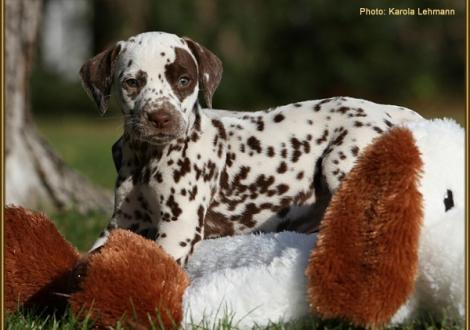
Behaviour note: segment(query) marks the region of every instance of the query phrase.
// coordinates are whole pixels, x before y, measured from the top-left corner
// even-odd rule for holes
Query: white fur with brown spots
[[[114,213],[109,225],[92,249],[104,244],[109,231],[115,228],[127,228],[156,241],[181,264],[185,264],[198,242],[202,239],[260,231],[294,230],[308,232],[315,230],[331,195],[352,167],[359,152],[377,136],[392,126],[421,118],[417,113],[402,107],[378,104],[363,100],[345,97],[300,102],[264,111],[250,112],[233,112],[202,109],[198,102],[198,93],[202,93],[207,105],[211,107],[211,98],[221,78],[222,68],[220,60],[208,50],[191,40],[167,33],[154,32],[141,34],[121,42],[92,58],[82,67],[81,74],[85,88],[96,101],[102,112],[106,111],[107,103],[113,80],[119,94],[125,121],[123,137],[113,146],[113,154],[119,173],[116,184]]]

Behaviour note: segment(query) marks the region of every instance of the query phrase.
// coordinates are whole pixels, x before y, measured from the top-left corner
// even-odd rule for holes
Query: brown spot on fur
[[[281,195],[288,191],[290,187],[285,184],[280,184],[278,185],[277,186],[277,190],[279,195]]]
[[[261,209],[257,207],[254,203],[250,203],[246,205],[245,210],[241,218],[238,218],[238,222],[239,222],[249,228],[255,227],[256,223],[253,219],[253,216],[261,211]]]
[[[261,194],[266,193],[269,188],[275,181],[274,176],[269,176],[267,177],[263,174],[259,176],[258,177],[255,182],[255,190],[256,190]]]
[[[301,143],[297,138],[293,137],[292,139],[291,137],[291,144],[293,149],[296,150],[300,149]]]
[[[305,153],[309,153],[311,148],[310,147],[310,143],[309,145],[308,141],[304,141],[303,143],[304,151]]]
[[[155,180],[159,183],[162,183],[163,182],[163,178],[161,173],[158,170],[154,176]]]
[[[286,172],[288,168],[287,169],[287,165],[283,160],[279,166],[276,171],[281,174]]]
[[[230,188],[228,180],[229,180],[228,174],[225,168],[224,169],[221,174],[220,177],[219,183],[221,188],[225,190],[229,189]],[[228,156],[227,158],[229,158]]]
[[[227,153],[226,162],[227,167],[231,167],[236,159],[236,154],[234,153],[229,153],[231,152]]]
[[[177,163],[178,167],[178,168],[173,171],[173,176],[176,183],[178,183],[181,178],[191,171],[191,163],[188,157],[183,159],[179,159]]]
[[[191,242],[191,249],[190,247],[189,255],[191,255],[192,254],[194,250],[195,244],[199,242],[202,238],[199,232],[197,232],[194,236],[194,237]],[[188,256],[186,256],[185,259],[184,263],[186,263]]]
[[[285,148],[281,150],[281,154],[282,158],[287,158],[287,148],[286,150]]]
[[[205,210],[203,206],[201,205],[200,205],[197,212],[198,218],[198,227],[201,229],[204,223],[204,212]]]
[[[180,101],[183,101],[187,96],[192,94],[196,85],[198,81],[197,65],[194,60],[192,56],[185,50],[179,47],[175,47],[175,60],[171,63],[165,65],[165,76],[167,80],[170,84],[173,91]],[[185,86],[179,85],[179,80],[182,75],[189,77],[189,83]]]
[[[339,108],[338,107],[337,112],[344,114],[347,113],[350,109],[351,108],[345,107],[344,106]]]
[[[322,221],[317,245],[312,254],[306,271],[310,301],[316,312],[326,318],[346,318],[358,326],[373,327],[383,326],[406,300],[413,290],[418,264],[418,244],[423,213],[422,208],[422,198],[418,188],[418,181],[422,167],[420,155],[411,132],[404,128],[394,128],[387,134],[381,136],[361,154],[356,164],[333,197]]]
[[[274,116],[273,121],[277,123],[278,123],[284,120],[285,116],[284,118],[284,115],[280,114],[276,114],[278,115]]]
[[[321,110],[321,105],[329,102],[333,99],[331,98],[326,99],[322,100],[315,105],[313,109],[316,113],[317,112]]]
[[[295,162],[293,163],[297,162],[302,154],[300,150],[294,150],[292,157],[292,162]]]
[[[252,149],[260,153],[262,152],[261,143],[256,137],[252,136],[247,140],[247,145]]]
[[[234,227],[233,222],[227,219],[227,217],[220,213],[214,211],[210,208],[206,215],[206,220],[204,226],[204,233],[207,238],[213,238],[234,235]]]
[[[223,124],[220,120],[216,119],[214,119],[213,118],[212,123],[214,126],[218,131],[218,135],[220,138],[225,140],[227,137],[225,129]]]
[[[363,123],[359,121],[355,121],[354,124],[355,127],[362,127],[363,125]]]
[[[338,145],[336,146],[342,145],[343,141],[345,137],[348,133],[348,132],[349,131],[345,130],[343,131],[336,137],[332,143],[334,145]]]
[[[270,157],[274,157],[275,155],[274,148],[271,146],[267,148],[267,155]]]
[[[179,206],[177,202],[175,200],[173,195],[170,195],[170,196],[168,199],[166,204],[170,209],[172,213],[172,220],[176,221],[178,217],[178,216],[182,214],[182,210]]]
[[[380,128],[376,126],[373,127],[374,131],[375,131],[380,134],[383,133],[383,130]]]
[[[196,184],[189,192],[189,201],[195,200],[195,198],[197,194],[198,190],[197,185]]]
[[[196,142],[197,142],[200,136],[199,135],[197,131],[194,131],[191,135],[191,141]]]
[[[357,156],[359,151],[359,148],[357,146],[353,146],[351,149],[351,151],[353,155],[353,156]]]
[[[317,144],[322,144],[320,143],[326,142],[328,135],[329,131],[328,133],[328,130],[324,130],[322,137],[321,137],[316,140]]]

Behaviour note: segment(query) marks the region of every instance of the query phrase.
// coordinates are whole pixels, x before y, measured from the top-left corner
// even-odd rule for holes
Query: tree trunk
[[[30,97],[30,79],[33,60],[42,11],[42,0],[5,0],[5,7],[6,26],[5,31],[5,72],[6,76],[5,103],[5,126],[6,130],[5,153],[6,204],[12,203],[35,209],[61,210],[68,209],[75,209],[82,213],[98,209],[110,212],[112,208],[112,200],[110,192],[104,191],[91,184],[88,180],[71,169],[56,155],[44,139],[40,137],[32,120]]]

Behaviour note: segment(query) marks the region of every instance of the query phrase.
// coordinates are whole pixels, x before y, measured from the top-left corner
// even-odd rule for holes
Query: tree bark
[[[102,210],[110,212],[112,208],[112,202],[111,193],[98,188],[85,178],[67,166],[61,158],[56,155],[48,144],[38,133],[32,119],[30,97],[30,83],[31,71],[42,11],[42,0],[5,0],[5,16],[6,20],[5,35],[5,144],[5,174],[6,184],[5,198],[7,204],[16,204],[35,209],[59,210],[74,209],[83,213],[93,210]]]

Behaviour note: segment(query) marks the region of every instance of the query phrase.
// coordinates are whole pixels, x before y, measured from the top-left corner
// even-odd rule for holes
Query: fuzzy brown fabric
[[[186,273],[174,260],[152,241],[143,238],[129,231],[117,229],[112,232],[106,245],[97,252],[90,255],[85,269],[81,271],[87,273],[80,285],[81,290],[73,295],[69,300],[74,314],[83,317],[88,311],[98,327],[115,326],[118,321],[134,329],[145,329],[150,328],[149,317],[157,327],[171,328],[173,324],[178,325],[182,319],[182,296],[189,283]]]
[[[314,310],[325,318],[340,318],[348,320],[359,326],[375,327],[384,325],[405,301],[414,288],[418,259],[418,243],[423,214],[422,207],[422,197],[417,187],[422,167],[422,161],[411,132],[404,128],[394,128],[384,135],[376,139],[374,143],[366,149],[331,201],[321,225],[317,245],[310,258],[306,273],[308,280],[308,294]]]
[[[14,312],[20,305],[33,306],[47,306],[52,309],[63,309],[66,304],[66,298],[56,293],[66,293],[68,278],[70,271],[78,260],[79,256],[78,252],[60,235],[55,226],[48,218],[41,214],[31,212],[21,207],[6,207],[4,211],[5,226],[5,244],[4,248],[5,256],[5,307],[8,312]]]

